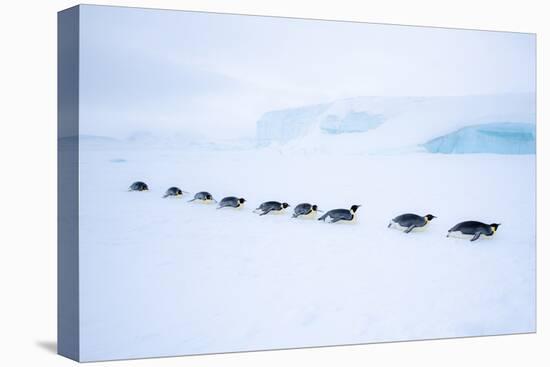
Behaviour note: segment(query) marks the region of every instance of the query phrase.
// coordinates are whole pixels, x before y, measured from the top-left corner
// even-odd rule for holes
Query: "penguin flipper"
[[[335,223],[341,220],[341,218],[337,218],[331,217],[331,219],[330,223]]]
[[[416,229],[416,225],[412,225],[408,227],[404,232],[405,233],[410,233],[415,227]]]
[[[477,240],[477,238],[478,240],[481,234],[481,232],[477,231],[479,232],[476,232],[470,241],[472,242]]]
[[[261,216],[268,214],[271,210],[272,209],[269,209],[259,214]]]
[[[327,216],[327,214],[322,215],[320,218],[317,219],[320,221],[324,221]]]
[[[170,195],[166,194],[162,196],[164,197],[162,198],[166,198]]]

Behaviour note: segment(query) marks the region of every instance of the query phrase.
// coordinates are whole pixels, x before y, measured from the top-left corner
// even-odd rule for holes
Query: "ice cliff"
[[[277,146],[301,149],[329,151],[336,149],[359,153],[393,152],[413,149],[431,152],[485,152],[523,154],[534,152],[535,94],[500,94],[488,95],[426,97],[359,97],[339,100],[328,103],[267,112],[257,121],[256,134],[258,146]]]
[[[429,152],[450,154],[455,153],[459,154],[468,153],[487,153],[510,154],[535,154],[535,125],[524,123],[492,123],[478,125],[468,126],[448,134],[432,139],[423,145]]]

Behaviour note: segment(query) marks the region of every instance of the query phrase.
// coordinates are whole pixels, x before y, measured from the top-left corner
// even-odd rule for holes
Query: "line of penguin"
[[[357,210],[362,205],[353,205],[348,209],[334,209],[324,212],[315,205],[308,203],[301,203],[294,208],[294,212],[291,218],[306,217],[314,218],[318,212],[325,213],[317,220],[332,223],[344,221],[350,222],[355,220]],[[466,236],[471,242],[478,240],[482,236],[489,237],[494,235],[500,225],[499,223],[486,224],[478,221],[465,221],[457,224],[448,230],[447,236],[461,237]],[[415,229],[423,228],[437,216],[429,214],[423,216],[415,214],[408,213],[397,216],[388,223],[388,228],[395,228],[403,231],[408,234]],[[202,191],[195,194],[193,198],[189,202],[198,201],[204,203],[209,203],[213,202],[218,204],[216,209],[229,208],[243,208],[246,199],[232,196],[225,197],[219,202],[208,192]],[[263,203],[253,211],[261,216],[271,213],[279,213],[290,206],[287,202],[268,201]],[[162,198],[175,197],[180,197],[190,192],[184,191],[177,187],[170,187]],[[136,181],[129,187],[129,191],[149,191],[148,185],[141,181]]]

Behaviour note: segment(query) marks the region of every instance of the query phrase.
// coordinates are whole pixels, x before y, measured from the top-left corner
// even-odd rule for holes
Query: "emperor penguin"
[[[197,201],[197,200],[202,203],[209,203],[213,202],[217,203],[217,202],[209,192],[203,191],[195,194],[193,199],[188,201],[189,202]]]
[[[309,218],[313,218],[316,214],[317,212],[321,212],[323,211],[319,210],[317,205],[313,205],[308,203],[301,203],[294,208],[294,213],[291,218],[296,218],[301,216]]]
[[[163,198],[172,197],[180,197],[185,193],[189,193],[185,191],[184,191],[177,187],[170,187],[166,192]]]
[[[149,189],[147,184],[141,181],[137,181],[130,185],[128,192],[129,191],[148,191]]]
[[[481,222],[475,221],[466,221],[457,224],[448,231],[447,237],[455,235],[460,234],[468,236],[472,236],[470,240],[471,242],[478,240],[482,235],[489,237],[494,235],[501,223],[486,224]]]
[[[232,196],[228,197],[224,197],[219,203],[217,209],[226,208],[241,208],[245,205],[243,204],[247,201],[243,198],[240,198]]]
[[[290,206],[289,204],[285,202],[281,203],[276,201],[268,201],[263,203],[257,208],[253,211],[261,216],[265,215],[271,212],[281,212],[285,209]]]
[[[356,216],[356,212],[361,205],[352,205],[350,209],[334,209],[329,211],[319,218],[318,220],[323,221],[331,223],[335,223],[341,221],[354,221]]]
[[[416,214],[406,213],[408,214],[403,214],[396,217],[391,220],[388,226],[389,229],[391,227],[403,230],[405,233],[409,233],[416,228],[420,228],[425,226],[432,220],[437,217],[431,214],[429,214],[422,216]]]

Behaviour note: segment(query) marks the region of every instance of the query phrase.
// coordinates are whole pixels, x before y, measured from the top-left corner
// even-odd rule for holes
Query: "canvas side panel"
[[[79,361],[79,278],[78,191],[78,174],[79,90],[79,6],[58,12],[58,259],[57,290],[58,294],[57,337],[58,354]]]

